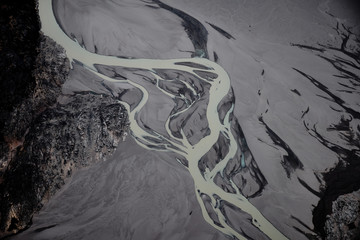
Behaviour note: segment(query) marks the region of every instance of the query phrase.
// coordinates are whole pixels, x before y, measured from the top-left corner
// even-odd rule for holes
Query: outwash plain
[[[0,69],[1,73],[0,170],[0,238],[17,240],[26,239],[152,239],[156,240],[205,239],[360,239],[360,8],[356,1],[311,0],[252,0],[165,0],[117,0],[111,1],[89,0],[40,0],[22,4],[5,0],[1,5]]]

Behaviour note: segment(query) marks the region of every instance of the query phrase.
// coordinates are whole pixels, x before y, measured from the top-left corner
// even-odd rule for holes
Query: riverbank
[[[38,18],[34,2],[23,4],[10,3],[2,3],[2,17],[10,19],[8,24],[2,25],[2,30],[6,29],[9,34],[3,34],[1,42],[1,55],[5,57],[2,70],[2,114],[0,169],[0,238],[17,233],[30,226],[33,214],[41,209],[42,205],[47,201],[63,186],[66,179],[71,176],[73,171],[96,162],[103,161],[114,152],[127,129],[127,116],[126,109],[114,99],[106,95],[89,93],[72,94],[68,95],[62,93],[62,87],[66,80],[70,67],[69,62],[63,49],[51,39],[42,35],[39,31]],[[6,97],[8,93],[12,97]],[[9,39],[3,38],[8,35]],[[15,11],[14,16],[11,11]]]

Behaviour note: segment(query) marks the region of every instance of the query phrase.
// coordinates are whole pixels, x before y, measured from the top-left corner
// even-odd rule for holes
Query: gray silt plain
[[[317,46],[319,42],[340,46],[342,39],[336,34],[347,29],[341,29],[341,23],[353,26],[358,31],[359,22],[349,7],[339,7],[335,1],[293,1],[290,5],[283,1],[224,1],[153,1],[148,3],[140,1],[119,1],[105,2],[93,0],[71,1],[55,1],[55,15],[62,29],[90,52],[124,58],[172,59],[177,58],[205,57],[223,67],[230,77],[232,89],[219,112],[229,109],[227,102],[234,102],[234,111],[231,122],[231,130],[237,138],[237,144],[245,150],[236,154],[239,163],[244,154],[247,168],[234,164],[243,173],[237,177],[232,178],[254,206],[280,231],[289,239],[307,239],[303,232],[313,235],[312,209],[318,204],[320,188],[324,185],[321,173],[335,166],[337,162],[347,159],[330,147],[335,144],[345,151],[360,151],[353,142],[358,140],[359,112],[358,87],[351,85],[351,79],[336,78],[340,71],[328,61],[318,55],[317,51],[303,46]],[[195,193],[193,178],[184,167],[186,160],[176,161],[174,153],[147,150],[137,144],[130,133],[119,145],[115,153],[105,161],[77,171],[33,219],[33,226],[13,239],[228,239],[204,221]],[[208,134],[206,119],[203,108],[207,103],[208,86],[201,84],[196,87],[199,98],[178,82],[155,88],[150,74],[137,69],[123,69],[115,67],[98,66],[98,71],[115,78],[131,78],[138,83],[142,83],[149,93],[148,103],[138,116],[137,121],[143,128],[165,135],[164,123],[173,110],[179,111],[190,102],[195,102],[190,109],[171,130],[175,135],[182,123],[190,143],[195,144]],[[120,85],[102,80],[76,62],[62,90],[64,95],[88,91],[119,97],[133,108],[141,101],[142,94],[131,85]],[[266,238],[261,232],[254,230],[246,214],[237,210],[227,210],[228,221],[240,232],[255,239]],[[219,139],[218,144],[206,158],[209,162],[199,164],[203,175],[216,164],[222,151],[227,152],[225,139]],[[354,61],[348,55],[325,46],[320,54],[331,59],[339,55],[349,61]],[[162,93],[159,89],[175,92],[183,91],[178,103]],[[218,179],[216,184],[231,192],[230,182],[225,179],[223,183]],[[343,118],[349,125],[348,129],[336,129]],[[158,75],[164,78],[177,72],[169,69],[169,73],[158,71]],[[344,132],[356,139],[341,137]],[[351,68],[355,75],[360,73],[357,68]],[[194,79],[194,84],[202,83]],[[340,28],[334,29],[339,22]]]

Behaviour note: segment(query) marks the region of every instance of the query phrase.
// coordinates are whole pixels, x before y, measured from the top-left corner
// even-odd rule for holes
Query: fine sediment
[[[127,128],[127,113],[115,97],[90,91],[74,92],[66,96],[60,91],[69,71],[69,64],[63,50],[47,37],[37,35],[39,29],[29,27],[23,23],[19,25],[15,18],[9,16],[9,27],[17,31],[18,37],[8,37],[30,49],[23,50],[17,55],[15,50],[5,48],[7,35],[2,33],[0,66],[11,66],[7,72],[2,70],[1,88],[6,94],[8,86],[16,85],[17,92],[8,91],[1,103],[0,174],[0,237],[18,232],[30,225],[33,213],[40,209],[44,202],[64,184],[64,180],[77,168],[105,159],[112,154]],[[359,160],[358,150],[339,147],[320,135],[315,127],[311,129],[304,121],[304,126],[311,135],[326,147],[339,155],[339,165],[323,175],[326,185],[321,193],[313,191],[322,198],[316,214],[321,220],[314,218],[314,224],[322,223],[314,228],[315,232],[327,239],[351,238],[357,234],[359,227],[358,194],[345,194],[359,188],[358,175]],[[188,30],[190,39],[194,46],[194,56],[207,57],[207,31],[188,15],[157,0],[153,3],[180,17],[184,28]],[[293,151],[270,127],[261,117],[261,122],[274,144],[286,150],[281,163],[289,179],[298,169],[303,170],[303,163]],[[294,68],[294,70],[327,95],[355,119],[359,118],[358,111],[352,109],[339,98],[303,69]],[[329,130],[349,133],[346,137],[349,146],[357,147],[356,129],[351,130],[348,119],[342,119],[340,123]],[[266,182],[260,171],[257,183],[261,188],[251,188],[247,197],[260,195]],[[322,53],[328,50],[325,46],[313,47],[294,43],[294,46]],[[21,42],[26,38],[21,28],[22,24],[24,29],[35,34],[31,37],[33,45]],[[235,39],[230,34],[213,24],[208,24],[228,39]],[[338,67],[348,62],[335,61],[322,57],[342,73]],[[205,173],[206,168],[212,168],[212,162],[204,158],[200,165]],[[243,132],[238,144],[247,149]],[[351,215],[351,219],[344,226],[343,217]],[[41,40],[37,61],[35,48]],[[219,186],[224,184],[218,174],[216,178]],[[299,96],[304,92],[294,89],[290,90]],[[349,79],[359,80],[357,75],[348,75]],[[241,170],[242,161],[233,163]],[[237,121],[232,130],[239,131]],[[224,107],[222,120],[229,108]],[[3,55],[9,57],[9,62],[3,61]],[[301,118],[309,113],[309,106]],[[18,70],[23,62],[26,68]],[[218,139],[222,146],[225,138]],[[1,7],[10,8],[5,2]],[[217,55],[214,51],[214,59],[219,60]],[[163,89],[172,89],[164,84]],[[226,146],[220,152],[227,152]],[[257,171],[257,165],[250,165]],[[32,71],[35,60],[37,66]],[[251,159],[251,154],[243,154]],[[346,86],[350,89],[359,86]],[[192,28],[200,30],[191,32]],[[9,54],[3,54],[5,49]],[[189,65],[187,62],[179,65]],[[8,83],[12,79],[16,82]],[[206,127],[203,134],[207,134]],[[234,184],[241,184],[240,180]],[[19,14],[17,18],[25,15]]]

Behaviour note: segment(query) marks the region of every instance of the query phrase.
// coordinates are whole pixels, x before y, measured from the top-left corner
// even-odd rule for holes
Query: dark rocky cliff
[[[31,222],[33,214],[64,184],[64,180],[76,169],[103,160],[113,153],[127,128],[127,114],[125,108],[110,96],[92,93],[84,93],[64,96],[61,91],[62,84],[66,81],[69,70],[69,62],[63,49],[52,40],[40,34],[34,1],[23,5],[15,3],[7,3],[3,2],[1,6],[2,36],[1,43],[1,83],[2,87],[1,104],[0,179],[0,238],[9,235],[16,233],[27,228]]]
[[[327,216],[325,224],[326,240],[350,239],[360,239],[360,191],[350,193],[339,196],[336,200],[332,202],[332,213]]]
[[[35,78],[30,74],[34,66],[37,53],[37,47],[39,43],[39,32],[40,26],[35,9],[35,1],[29,1],[25,3],[17,1],[5,0],[0,2],[0,88],[2,91],[0,95],[0,130],[2,130],[4,125],[15,105],[19,104],[25,98],[31,93],[35,85]],[[1,133],[0,137],[4,137]]]

